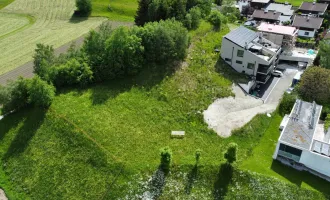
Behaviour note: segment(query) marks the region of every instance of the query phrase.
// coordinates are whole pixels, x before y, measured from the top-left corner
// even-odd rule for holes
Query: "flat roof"
[[[265,23],[264,22],[260,24],[261,25],[257,27],[258,30],[262,32],[277,33],[277,34],[286,35],[294,36],[294,33],[295,35],[297,29],[295,27],[285,26],[271,24]]]
[[[251,43],[254,39],[258,37],[258,34],[255,32],[243,26],[240,26],[240,27],[232,31],[223,37],[225,38],[244,48],[246,45],[247,44]]]
[[[292,5],[288,5],[275,3],[273,3],[269,4],[266,8],[267,10],[272,11],[276,11],[282,13],[284,15],[291,15],[289,16],[293,15],[294,11],[293,9],[292,11]]]
[[[263,19],[274,20],[279,21],[279,16],[280,18],[281,13],[274,11],[268,11],[258,10],[254,10],[252,17],[255,18]]]
[[[311,103],[300,100],[296,100],[296,102],[291,112],[289,121],[287,125],[283,130],[280,140],[281,141],[303,149],[309,150],[313,140],[313,136],[317,125],[322,108],[323,107],[315,103]]]
[[[297,15],[296,14],[293,20],[292,26],[304,28],[320,29],[321,26],[323,21],[323,18],[312,17]]]
[[[328,4],[323,3],[307,2],[302,2],[301,7],[300,5],[299,10],[306,11],[320,12],[323,13],[325,12],[328,6]]]

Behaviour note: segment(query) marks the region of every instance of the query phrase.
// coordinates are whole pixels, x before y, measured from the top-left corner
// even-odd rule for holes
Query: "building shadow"
[[[224,199],[228,191],[228,187],[231,182],[233,175],[234,170],[233,166],[228,163],[224,163],[220,165],[219,173],[218,171],[216,182],[214,184],[213,195],[216,200]]]
[[[196,163],[189,173],[187,177],[187,181],[185,189],[186,194],[188,194],[188,196],[191,192],[192,188],[194,184],[197,179],[198,175],[198,167]]]
[[[19,118],[21,116],[25,116],[24,121],[22,127],[19,128],[15,137],[11,143],[8,149],[3,158],[3,160],[7,160],[11,157],[18,156],[25,151],[30,141],[43,122],[45,115],[47,111],[43,109],[37,108],[29,108],[18,114]],[[14,118],[18,115],[14,114],[11,116]]]
[[[271,167],[272,170],[285,178],[297,186],[301,187],[303,182],[307,184],[316,190],[317,190],[329,196],[330,198],[330,192],[329,187],[330,189],[330,183],[325,180],[305,171],[299,171],[291,167],[287,166],[276,160],[273,160]]]
[[[152,176],[152,177],[148,184],[147,189],[148,187],[147,191],[145,191],[143,195],[144,197],[144,199],[157,199],[162,195],[164,186],[165,186],[167,173],[159,166]]]

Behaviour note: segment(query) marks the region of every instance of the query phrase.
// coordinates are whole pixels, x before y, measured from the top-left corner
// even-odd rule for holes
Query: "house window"
[[[238,64],[242,64],[242,61],[236,60],[237,65]]]
[[[309,35],[309,32],[305,32],[304,35],[307,36]]]
[[[227,58],[225,58],[225,61],[230,62],[231,62],[231,59]]]
[[[248,63],[247,68],[250,69],[254,69],[255,65],[254,63]]]
[[[244,51],[242,50],[237,50],[237,57],[243,57],[244,55]]]

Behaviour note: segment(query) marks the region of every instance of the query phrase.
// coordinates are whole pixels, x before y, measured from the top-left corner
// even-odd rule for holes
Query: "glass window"
[[[309,32],[305,32],[304,35],[308,36],[309,34]]]
[[[242,61],[236,60],[237,65],[238,64],[242,64]]]
[[[247,68],[250,69],[254,69],[255,65],[254,63],[248,63]]]
[[[231,59],[227,58],[225,58],[225,61],[230,62],[231,62]]]
[[[243,57],[244,55],[244,51],[242,50],[237,50],[237,57]]]

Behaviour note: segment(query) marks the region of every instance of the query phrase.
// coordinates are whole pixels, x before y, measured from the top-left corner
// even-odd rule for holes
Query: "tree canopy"
[[[76,6],[78,10],[79,16],[89,16],[91,14],[92,10],[92,5],[91,0],[76,0]]]

